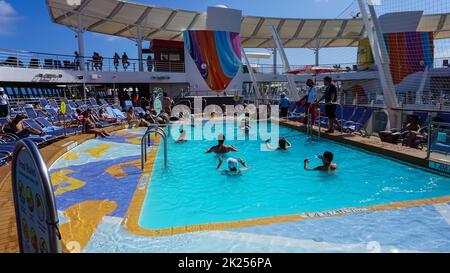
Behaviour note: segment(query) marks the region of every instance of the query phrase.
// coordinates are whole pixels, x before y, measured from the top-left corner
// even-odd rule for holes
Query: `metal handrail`
[[[185,67],[184,62],[165,61],[153,60],[149,64],[146,59],[142,60],[132,58],[128,58],[125,62],[122,62],[122,58],[119,58],[119,62],[115,64],[114,58],[108,57],[104,57],[100,62],[94,62],[92,56],[78,56],[63,54],[59,54],[38,52],[14,50],[11,50],[0,48],[0,66],[4,66],[22,68],[70,70],[80,70],[81,65],[87,70],[97,71],[122,72],[128,72],[126,71],[136,72],[140,62],[143,62],[145,72],[164,72],[185,73]],[[84,64],[76,63],[83,60],[84,60]],[[150,66],[152,69],[148,69]]]
[[[159,135],[163,138],[164,144],[164,165],[166,169],[168,165],[167,154],[167,136],[164,130],[157,125],[155,124],[151,124],[148,128],[143,136],[141,140],[141,169],[144,170],[144,165],[147,161],[147,149],[150,145],[150,137],[151,133],[154,133]]]

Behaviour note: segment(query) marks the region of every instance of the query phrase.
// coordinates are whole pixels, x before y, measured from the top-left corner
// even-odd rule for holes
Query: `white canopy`
[[[181,41],[183,30],[206,29],[206,13],[158,7],[130,2],[122,0],[82,0],[79,6],[69,4],[78,0],[46,0],[50,16],[53,22],[75,28],[78,26],[77,14],[81,16],[82,25],[88,31],[129,38],[133,39],[137,38],[139,25],[144,40],[159,39]],[[274,47],[271,31],[271,26],[276,26],[285,48],[345,47],[354,47],[358,45],[358,41],[365,35],[364,25],[361,19],[300,19],[242,16],[241,31],[242,44],[244,48],[270,48]],[[417,31],[434,31],[437,39],[450,38],[450,14],[439,14],[435,15],[424,15]]]

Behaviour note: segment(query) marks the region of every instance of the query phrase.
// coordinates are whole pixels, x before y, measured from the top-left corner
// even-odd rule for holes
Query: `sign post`
[[[58,225],[58,219],[54,195],[52,186],[45,163],[36,145],[30,139],[23,139],[16,145],[12,161],[12,185],[20,250],[23,253],[61,253],[61,238]]]
[[[62,100],[60,107],[61,112],[63,116],[64,132],[64,136],[66,136],[66,123],[65,121],[66,109],[67,111],[66,107],[66,103],[63,101]]]

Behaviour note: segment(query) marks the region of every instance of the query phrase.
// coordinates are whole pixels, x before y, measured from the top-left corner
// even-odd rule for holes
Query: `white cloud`
[[[4,0],[0,0],[0,36],[5,35],[9,35],[13,33],[14,31],[13,32],[14,23],[18,21],[20,18],[13,6]]]

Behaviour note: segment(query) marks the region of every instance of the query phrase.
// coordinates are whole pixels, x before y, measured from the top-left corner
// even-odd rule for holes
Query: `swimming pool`
[[[191,141],[176,145],[171,137],[168,146],[169,169],[164,169],[162,148],[159,148],[148,188],[139,218],[139,224],[142,228],[152,230],[215,223],[232,222],[253,219],[298,214],[304,212],[316,212],[353,207],[364,207],[400,201],[413,200],[450,195],[449,178],[411,166],[324,140],[317,142],[310,142],[306,135],[292,129],[280,126],[280,135],[286,135],[294,147],[288,151],[261,151],[260,147],[264,141],[246,141],[230,140],[226,142],[237,147],[240,151],[229,156],[245,159],[251,169],[239,176],[225,176],[216,171],[217,160],[214,155],[204,153],[206,149],[216,144],[215,140]],[[328,150],[333,151],[340,170],[334,175],[303,171],[303,158],[311,158],[311,166],[321,163],[314,156]],[[239,134],[239,129],[234,133]]]

